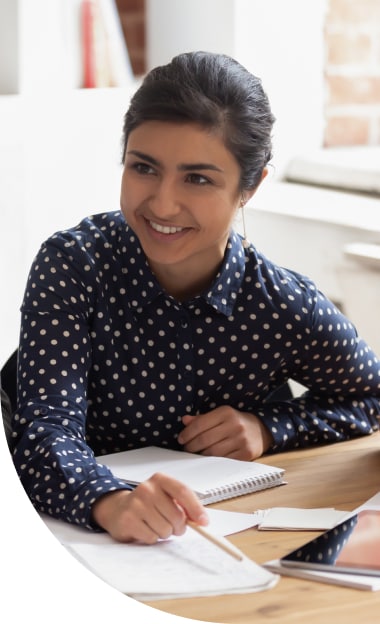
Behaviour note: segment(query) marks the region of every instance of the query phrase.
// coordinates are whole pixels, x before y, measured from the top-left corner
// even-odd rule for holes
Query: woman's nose
[[[151,197],[150,207],[156,216],[167,219],[174,215],[178,214],[181,205],[178,190],[173,182],[168,180],[160,180],[157,185],[154,192]]]

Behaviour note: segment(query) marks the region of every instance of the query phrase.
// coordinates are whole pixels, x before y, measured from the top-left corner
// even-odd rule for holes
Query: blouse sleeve
[[[265,423],[273,435],[274,443],[270,451],[274,452],[317,444],[342,441],[361,435],[369,434],[378,429],[380,410],[380,363],[370,346],[359,336],[353,324],[310,282],[312,286],[312,294],[294,317],[299,323],[303,342],[302,353],[293,361],[289,357],[288,366],[288,376],[306,387],[306,393],[292,400],[265,404],[255,412]]]
[[[32,266],[23,300],[18,369],[18,405],[13,421],[14,463],[27,493],[38,510],[89,528],[99,528],[91,523],[91,505],[100,495],[116,489],[128,489],[127,485],[114,477],[108,469],[96,461],[93,453],[87,444],[85,434],[88,376],[91,364],[91,353],[89,336],[93,297],[96,291],[96,279],[93,264],[83,244],[73,239],[58,237],[49,241],[41,249]]]

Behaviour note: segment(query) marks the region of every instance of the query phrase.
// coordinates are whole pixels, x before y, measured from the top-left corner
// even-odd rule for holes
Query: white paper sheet
[[[172,597],[254,592],[268,589],[276,583],[279,577],[269,572],[246,557],[238,562],[189,528],[184,535],[159,542],[153,546],[134,544],[121,544],[115,541],[106,533],[95,533],[41,514],[46,525],[64,546],[89,569],[112,586],[121,591],[141,600],[160,599]],[[233,512],[208,508],[207,512],[210,521],[207,530],[220,538],[256,526],[263,516],[259,514]]]
[[[262,515],[260,512],[250,513],[244,513],[207,508],[207,513],[210,521],[207,529],[211,530],[214,534],[224,536],[231,535],[256,526],[259,524],[262,519]]]
[[[311,508],[313,509],[299,508],[275,507],[265,511],[263,519],[257,527],[261,530],[326,530],[332,528],[341,522],[347,515],[347,511],[339,511],[332,508]]]
[[[353,514],[365,509],[374,509],[372,510],[380,509],[380,492],[376,494],[365,502],[365,503],[354,510]]]
[[[209,524],[206,528],[216,535],[221,536],[227,536],[257,526],[263,517],[261,512],[253,513],[246,513],[236,512],[207,508],[206,512],[209,518]],[[76,543],[80,542],[97,544],[100,543],[113,543],[112,538],[106,533],[95,533],[71,524],[55,519],[41,513],[41,517],[47,526],[61,543],[68,544],[72,542]]]
[[[68,549],[94,573],[119,591],[141,600],[237,593],[250,593],[268,589],[276,584],[279,577],[244,556],[243,561],[237,561],[229,555],[206,540],[195,532],[187,531],[183,537],[160,541],[153,545],[112,543],[99,545],[80,543],[71,543]]]

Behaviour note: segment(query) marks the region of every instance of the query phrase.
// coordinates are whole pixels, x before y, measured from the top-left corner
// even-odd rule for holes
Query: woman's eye
[[[200,185],[210,184],[210,180],[204,176],[200,174],[194,173],[190,173],[187,177],[187,181],[191,183],[191,184]]]
[[[154,174],[154,170],[151,165],[141,162],[137,162],[132,165],[132,168],[138,173],[142,175],[145,175]]]

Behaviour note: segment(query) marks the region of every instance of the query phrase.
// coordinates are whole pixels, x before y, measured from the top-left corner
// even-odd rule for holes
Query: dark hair
[[[129,109],[125,116],[123,130],[123,161],[130,132],[145,121],[154,120],[173,122],[194,122],[206,128],[219,130],[226,147],[235,157],[241,169],[240,190],[255,188],[260,182],[263,169],[272,157],[271,131],[275,119],[271,111],[269,101],[262,87],[261,80],[252,74],[234,59],[225,55],[205,52],[187,52],[174,57],[169,64],[155,68],[147,74],[142,84],[132,98]]]

